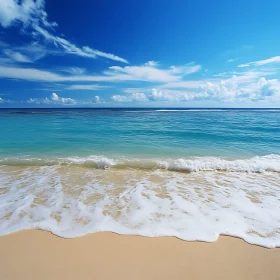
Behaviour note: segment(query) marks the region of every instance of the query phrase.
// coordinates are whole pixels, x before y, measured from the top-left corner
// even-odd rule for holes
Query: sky
[[[152,0],[104,0],[100,1],[84,0],[0,0],[0,108],[19,107],[183,107],[280,107],[280,0],[275,0],[211,0]]]

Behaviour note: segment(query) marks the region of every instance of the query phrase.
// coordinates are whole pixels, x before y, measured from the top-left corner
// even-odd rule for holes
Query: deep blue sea
[[[280,109],[121,109],[112,108],[108,109],[0,109],[0,235],[28,228],[39,228],[64,237],[74,237],[98,231],[112,231],[124,234],[139,234],[147,236],[170,235],[186,240],[215,241],[221,233],[240,237],[248,242],[269,247],[280,246]]]

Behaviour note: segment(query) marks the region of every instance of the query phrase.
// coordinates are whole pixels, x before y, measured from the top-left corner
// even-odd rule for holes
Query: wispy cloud
[[[170,89],[179,89],[177,88],[184,89],[195,89],[200,88],[203,83],[207,81],[208,80],[189,80],[187,81],[183,81],[169,82],[162,85],[161,88]]]
[[[86,71],[86,69],[85,68],[77,67],[69,67],[61,69],[62,72],[68,73],[74,75],[81,75],[85,73]]]
[[[22,0],[21,2],[14,0],[1,0],[0,11],[0,25],[5,28],[7,28],[13,25],[17,25],[21,24],[22,28],[24,29],[26,34],[32,35],[36,40],[40,37],[52,43],[58,48],[62,49],[65,53],[94,59],[98,57],[103,57],[108,59],[125,63],[128,63],[126,59],[120,57],[113,54],[104,52],[91,48],[87,46],[79,47],[65,39],[59,36],[55,35],[55,28],[58,24],[55,22],[48,22],[48,16],[45,10],[45,0]]]
[[[27,45],[17,46],[12,46],[6,43],[2,45],[0,41],[0,47],[2,47],[2,56],[0,56],[1,64],[4,65],[8,64],[27,63],[32,63],[42,58],[48,54],[56,54],[58,53],[54,50],[48,50],[40,44],[36,43],[31,44]]]
[[[101,57],[107,58],[112,60],[119,61],[124,63],[128,63],[129,62],[125,59],[110,53],[106,53],[95,49],[93,49],[87,46],[84,46],[82,49],[85,53],[90,54]]]
[[[33,61],[29,59],[30,58],[18,52],[13,51],[8,49],[3,50],[4,54],[14,61],[19,62],[26,63],[30,63]]]
[[[226,62],[230,63],[236,61],[238,59],[236,58],[230,58],[232,59],[228,59]]]
[[[276,57],[272,57],[268,59],[256,61],[238,65],[238,67],[244,67],[257,66],[261,66],[265,65],[270,64],[280,63],[280,56],[274,56]]]
[[[185,76],[197,72],[201,69],[201,65],[193,65],[175,66],[171,66],[166,69],[161,69],[156,67],[156,64],[149,62],[141,66],[127,66],[123,67],[117,66],[113,66],[109,67],[109,70],[104,73],[109,76],[116,76],[120,74],[130,77],[130,80],[134,80],[154,82],[172,82],[181,80]]]
[[[72,90],[88,90],[92,91],[101,90],[109,87],[107,86],[103,86],[95,84],[91,85],[83,85],[77,84],[79,85],[72,85],[67,88],[67,89]]]
[[[177,74],[182,74],[183,76],[198,72],[202,69],[201,65],[196,65],[195,62],[191,62],[191,63],[181,66],[171,66],[170,69],[172,73]]]
[[[45,70],[41,70],[32,68],[26,68],[6,66],[0,66],[0,77],[5,78],[11,78],[32,81],[57,82],[69,82],[73,81],[80,82],[107,82],[130,81],[140,81],[161,83],[180,82],[184,76],[191,73],[187,71],[186,66],[173,66],[166,69],[160,69],[155,67],[143,65],[141,66],[128,66],[124,67],[116,66],[112,66],[101,74],[99,75],[78,75],[68,76]],[[194,65],[190,67],[200,68],[199,65]]]

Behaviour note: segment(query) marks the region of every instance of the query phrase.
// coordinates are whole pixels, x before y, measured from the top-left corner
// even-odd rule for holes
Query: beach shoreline
[[[217,242],[210,243],[202,242],[187,242],[174,237],[147,237],[127,235],[120,235],[109,232],[101,232],[77,238],[69,239],[58,237],[49,232],[38,230],[25,230],[0,237],[0,261],[1,265],[0,274],[0,279],[84,279],[247,279],[279,279],[280,275],[280,248],[269,249],[249,244],[238,238],[226,236],[220,236]]]

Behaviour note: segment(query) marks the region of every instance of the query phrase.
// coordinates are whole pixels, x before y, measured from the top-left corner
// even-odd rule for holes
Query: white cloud
[[[43,81],[47,82],[62,81],[63,79],[58,75],[54,73],[37,69],[31,68],[7,67],[9,66],[0,66],[0,77],[5,78],[10,78],[26,80],[33,81]]]
[[[0,25],[5,28],[7,28],[13,25],[22,24],[26,34],[30,30],[33,37],[37,38],[42,37],[46,40],[51,42],[57,47],[62,49],[65,53],[70,54],[91,58],[104,57],[116,61],[127,63],[127,60],[113,54],[104,52],[87,47],[87,46],[80,48],[65,39],[55,35],[53,35],[54,29],[57,25],[55,22],[49,22],[47,18],[47,14],[44,9],[45,9],[45,0],[23,0],[20,2],[16,0],[1,0],[0,11]]]
[[[275,79],[269,80],[264,79],[266,78],[261,78],[258,82],[257,84],[252,86],[253,96],[254,99],[257,100],[262,99],[260,100],[266,99],[279,100],[280,96],[280,84],[279,80]]]
[[[179,77],[171,73],[170,70],[161,70],[153,67],[147,66],[143,65],[145,66],[125,66],[127,67],[114,66],[110,67],[110,71],[104,72],[109,76],[116,76],[120,74],[124,74],[124,75],[132,78],[129,80],[151,81],[158,82],[163,82],[176,81],[180,78]]]
[[[106,82],[129,81],[138,81],[153,82],[162,83],[181,82],[182,79],[186,72],[180,66],[166,69],[159,69],[154,67],[142,65],[143,66],[125,66],[127,67],[113,66],[109,67],[109,70],[105,71],[102,75],[84,75],[68,76],[62,75],[52,72],[31,68],[22,68],[6,66],[0,66],[0,77],[7,78],[12,78],[33,81],[58,82],[68,82],[72,81],[81,82]],[[176,72],[173,70],[177,68]]]
[[[95,96],[95,102],[97,103],[101,103],[101,98],[99,96]]]
[[[129,94],[140,92],[147,92],[147,91],[151,89],[149,88],[126,88],[122,91],[125,93],[131,93]]]
[[[152,88],[152,93],[149,95],[149,99],[153,101],[170,101],[174,102],[187,101],[195,99],[198,99],[207,97],[205,93],[201,92],[178,91],[176,90],[159,90],[154,88],[153,90]]]
[[[173,89],[177,88],[188,89],[196,89],[201,87],[206,81],[207,80],[191,80],[187,81],[183,81],[173,82],[167,83],[160,87],[164,88]]]
[[[92,91],[101,90],[105,88],[108,88],[108,86],[103,86],[95,84],[91,85],[83,85],[77,84],[79,85],[72,85],[66,89],[73,90],[90,90]]]
[[[13,51],[8,49],[6,49],[2,52],[4,52],[6,56],[7,56],[13,60],[17,62],[30,63],[32,62],[28,57],[18,52]]]
[[[0,103],[3,103],[4,101],[5,100],[0,97]]]
[[[27,101],[27,103],[41,104],[64,105],[75,105],[76,103],[76,101],[74,99],[70,98],[64,98],[57,95],[59,94],[55,93],[52,93],[50,98],[47,97],[45,98],[40,99],[36,98],[29,98]]]
[[[146,102],[161,101],[180,102],[187,101],[200,98],[203,98],[207,96],[204,92],[186,92],[170,90],[161,90],[154,88],[149,91],[150,92],[142,93],[137,93],[135,92],[131,94],[121,95],[115,95],[111,97],[114,102]]]
[[[32,63],[39,59],[43,57],[48,53],[55,53],[55,51],[48,50],[44,47],[43,46],[36,43],[31,44],[27,45],[17,46],[12,46],[4,42],[0,41],[0,48],[2,53],[4,53],[0,57],[0,65],[7,65],[19,63]]]
[[[46,20],[46,14],[43,9],[44,9],[44,4],[45,6],[44,0],[39,0],[35,1],[31,0],[23,0],[22,3],[18,3],[18,1],[12,0],[1,0],[0,13],[0,24],[5,28],[11,26],[12,24],[16,22],[20,22],[26,25],[30,24],[30,23],[38,20],[38,18],[42,18],[42,19]]]
[[[143,65],[148,66],[154,67],[158,66],[158,62],[154,61],[149,61]]]
[[[40,35],[45,39],[50,42],[51,42],[56,46],[62,48],[66,53],[83,57],[92,58],[94,59],[98,57],[104,57],[109,59],[126,63],[128,63],[128,61],[127,60],[112,54],[103,52],[96,50],[92,49],[89,47],[85,46],[81,48],[78,47],[72,43],[71,43],[67,40],[58,36],[53,35],[45,29],[39,26],[34,26],[34,30],[33,35],[35,38],[39,35]]]
[[[123,67],[117,66],[113,66],[109,67],[110,71],[105,72],[108,76],[112,76],[120,74],[124,74],[130,77],[129,81],[130,80],[136,80],[154,82],[166,82],[164,83],[179,81],[186,75],[199,71],[202,66],[198,65],[172,66],[166,69],[160,69],[150,65],[156,65],[153,63],[149,62],[141,66],[127,66]]]
[[[153,89],[144,93],[137,93],[129,90],[130,94],[112,96],[112,100],[115,102],[128,102],[147,101],[184,102],[194,100],[213,100],[223,102],[268,100],[273,101],[279,100],[280,96],[280,84],[279,80],[275,79],[268,80],[263,77],[254,82],[244,84],[238,77],[234,76],[232,78],[221,80],[215,80],[206,82],[200,85],[195,91],[183,90]]]
[[[93,55],[107,58],[112,60],[119,61],[124,63],[128,63],[128,61],[126,59],[122,58],[110,53],[101,52],[101,51],[94,49],[91,48],[87,46],[85,46],[81,49],[84,49],[82,50],[89,54],[93,54]]]
[[[256,66],[260,66],[270,64],[276,63],[280,63],[280,56],[274,56],[276,57],[272,57],[268,59],[256,61],[238,65],[238,67],[244,68],[242,67]]]
[[[229,62],[229,63],[233,62],[237,60],[237,58],[233,58],[229,59],[225,62]]]
[[[119,103],[126,102],[130,102],[132,101],[129,96],[121,95],[114,95],[110,98],[115,102],[121,102]]]
[[[170,68],[172,73],[177,74],[188,75],[194,73],[195,73],[201,70],[201,66],[200,65],[196,65],[193,63],[188,64],[183,66],[171,66]]]
[[[51,99],[54,103],[63,104],[74,104],[77,102],[73,99],[71,98],[65,98],[59,97],[56,93],[52,93],[51,98]]]
[[[123,103],[126,102],[140,102],[149,101],[148,97],[143,93],[133,93],[130,95],[114,95],[110,98],[115,102]]]
[[[85,73],[86,71],[86,69],[85,68],[75,67],[70,67],[62,69],[62,71],[73,75],[81,75]]]
[[[258,80],[258,81],[250,83],[244,84],[240,84],[237,77],[233,77],[216,83],[209,82],[202,88],[209,99],[215,99],[227,101],[244,100],[250,101],[254,100],[273,99],[277,100],[280,96],[280,82],[276,79],[267,80],[263,77]]]
[[[47,97],[43,99],[33,98],[29,98],[27,101],[27,103],[34,104],[51,104],[51,99],[50,101]]]

